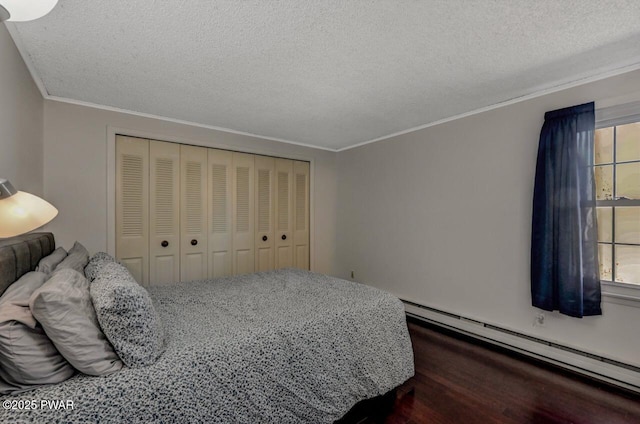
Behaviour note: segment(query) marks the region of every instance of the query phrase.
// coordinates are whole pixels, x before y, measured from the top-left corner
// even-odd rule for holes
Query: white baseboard
[[[640,371],[635,367],[619,363],[587,353],[553,344],[508,330],[500,329],[494,326],[422,305],[403,300],[407,315],[419,319],[508,349],[588,376],[632,391],[640,393]]]

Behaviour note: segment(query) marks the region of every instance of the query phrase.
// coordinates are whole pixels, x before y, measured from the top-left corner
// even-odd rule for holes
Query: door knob
[[[265,234],[262,238],[263,241],[267,241],[268,239],[268,238]]]
[[[287,238],[287,237],[284,233],[281,238],[283,239],[281,240],[286,240]]]
[[[199,243],[198,242],[196,239],[192,239],[191,241],[191,245],[194,246],[195,246]]]
[[[169,242],[165,240],[161,242],[161,246],[163,247],[167,247],[169,244]]]

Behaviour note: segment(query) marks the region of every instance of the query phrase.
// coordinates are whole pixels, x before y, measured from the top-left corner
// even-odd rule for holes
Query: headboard
[[[26,273],[34,270],[41,259],[51,253],[55,250],[55,241],[52,233],[31,233],[7,239],[0,240],[0,295],[14,282]]]

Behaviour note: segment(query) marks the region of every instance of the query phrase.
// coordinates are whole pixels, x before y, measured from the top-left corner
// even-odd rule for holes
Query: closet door
[[[233,227],[233,271],[234,275],[246,274],[254,272],[255,266],[255,261],[254,242],[255,238],[254,229],[254,156],[249,154],[237,153],[233,152],[233,157]]]
[[[148,224],[149,208],[149,141],[145,139],[117,136],[116,143],[116,257],[127,267],[138,283],[145,285],[149,285],[149,228]]]
[[[293,237],[292,226],[293,206],[292,197],[293,161],[284,159],[276,159],[276,186],[274,192],[276,230],[275,251],[275,265],[276,269],[284,268],[293,266]]]
[[[149,144],[150,166],[150,213],[149,226],[150,236],[149,240],[150,268],[149,276],[150,284],[167,284],[180,281],[180,193],[180,145],[176,144],[151,140]]]
[[[208,170],[209,194],[208,205],[209,211],[208,215],[209,223],[208,252],[208,278],[214,278],[233,275],[232,230],[232,152],[214,149],[208,149]]]
[[[181,241],[180,245],[181,257],[181,281],[188,281],[206,279],[208,275],[208,264],[207,257],[208,253],[207,226],[207,168],[208,152],[206,148],[193,146],[181,145],[180,149],[181,169],[180,187],[181,201]]]
[[[294,267],[302,269],[309,270],[310,255],[309,244],[310,233],[309,229],[310,223],[310,166],[309,162],[294,161],[294,167],[293,194],[294,203],[293,207],[294,219]]]
[[[256,210],[255,217],[255,272],[274,270],[274,201],[273,197],[275,162],[274,158],[263,156],[255,156],[255,179],[256,185],[255,190],[256,194],[255,199]]]

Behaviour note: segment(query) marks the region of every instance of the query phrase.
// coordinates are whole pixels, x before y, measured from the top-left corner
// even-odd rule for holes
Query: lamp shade
[[[46,15],[54,8],[58,1],[59,0],[0,0],[0,5],[10,15],[7,20],[17,22],[29,21],[37,19]],[[3,15],[2,11],[0,11],[0,15]]]
[[[48,202],[32,194],[15,190],[11,183],[5,179],[0,179],[0,238],[6,238],[15,236],[26,233],[42,226],[49,222],[58,214],[58,210]]]

